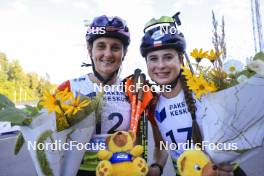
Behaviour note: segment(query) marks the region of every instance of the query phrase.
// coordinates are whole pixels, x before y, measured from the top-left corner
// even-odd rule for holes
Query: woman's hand
[[[148,176],[160,176],[160,169],[157,167],[149,167],[149,171],[147,175]]]

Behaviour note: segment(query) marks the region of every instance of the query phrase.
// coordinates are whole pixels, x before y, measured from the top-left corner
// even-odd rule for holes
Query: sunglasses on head
[[[116,29],[127,29],[125,22],[121,19],[117,17],[109,18],[106,16],[105,15],[95,18],[93,22],[92,21],[92,26],[101,27],[111,28]]]
[[[159,25],[159,27],[168,25],[173,26],[175,26],[175,22],[173,18],[168,16],[163,16],[158,19],[153,18],[149,21],[146,24],[143,30],[144,34],[145,33],[150,30],[154,28],[154,27],[158,27]]]

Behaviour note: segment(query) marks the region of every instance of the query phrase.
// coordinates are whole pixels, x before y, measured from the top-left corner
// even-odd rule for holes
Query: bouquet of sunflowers
[[[238,60],[232,59],[222,64],[221,56],[222,52],[217,52],[213,50],[207,51],[203,51],[203,49],[199,49],[195,48],[191,53],[191,56],[195,59],[196,63],[191,66],[187,67],[188,66],[182,67],[183,71],[183,75],[187,78],[187,83],[189,88],[195,93],[195,97],[198,99],[203,95],[205,95],[210,92],[214,92],[218,91],[223,90],[236,85],[240,83],[245,82],[251,77],[256,74],[261,77],[264,77],[264,53],[261,52],[257,54],[252,58],[247,60],[247,65],[244,67],[242,62]],[[205,62],[206,66],[202,65],[202,61],[207,59],[208,63]],[[195,71],[189,68],[195,65]]]
[[[204,149],[216,163],[233,161],[240,162],[244,161],[248,157],[258,152],[264,145],[264,111],[263,107],[264,103],[264,96],[263,92],[264,88],[264,52],[257,53],[253,58],[247,60],[247,64],[244,68],[240,61],[236,60],[230,60],[222,64],[221,56],[221,52],[217,52],[213,50],[209,51],[204,51],[201,49],[195,49],[191,52],[191,56],[196,60],[195,69],[191,67],[183,67],[183,75],[185,75],[189,89],[193,91],[195,96],[199,101],[201,98],[202,108],[202,117],[203,141],[214,144],[215,150],[210,149],[208,146]],[[202,66],[201,62],[204,58],[209,60],[206,66]],[[217,147],[222,146],[219,150]]]
[[[95,124],[95,116],[93,112],[99,110],[103,94],[99,93],[95,98],[91,99],[84,97],[80,98],[80,92],[75,98],[73,93],[66,89],[63,91],[57,91],[53,94],[46,90],[43,97],[39,102],[37,107],[26,106],[24,109],[19,109],[15,108],[14,104],[6,98],[0,97],[0,121],[9,121],[13,125],[19,125],[21,133],[18,136],[14,153],[17,154],[25,141],[32,159],[38,175],[44,175],[67,176],[76,175],[77,172],[88,143],[94,130]]]

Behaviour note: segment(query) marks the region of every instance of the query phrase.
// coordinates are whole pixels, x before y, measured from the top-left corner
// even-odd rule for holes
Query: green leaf
[[[95,103],[93,105],[95,110],[96,122],[97,123],[101,123],[101,115],[103,104],[103,98],[104,92],[99,92],[95,98]]]
[[[264,53],[262,52],[258,52],[253,58],[253,60],[259,60],[257,59],[264,61]]]
[[[0,94],[0,110],[6,108],[11,107],[15,107],[15,104],[4,95]]]
[[[21,110],[13,107],[11,107],[1,110],[0,111],[0,121],[11,122],[11,125],[19,125],[23,126],[24,125],[29,125],[31,123],[32,119],[33,118],[28,118],[26,114]]]
[[[43,107],[43,105],[41,105],[42,100],[40,100],[37,105],[37,107],[40,111]]]
[[[255,72],[248,69],[246,69],[238,73],[237,77],[241,76],[239,75],[244,75],[248,77],[249,78],[254,75],[255,75]]]
[[[27,116],[32,117],[33,117],[39,114],[39,108],[38,107],[34,107],[29,105],[25,105],[26,108],[22,109],[24,113],[26,113]]]
[[[25,141],[23,137],[22,133],[19,133],[17,137],[16,143],[14,149],[14,154],[17,155],[22,147]]]
[[[46,155],[45,150],[39,150],[39,148],[37,147],[37,148],[36,152],[38,161],[40,165],[41,169],[44,174],[44,175],[48,176],[52,176],[53,174],[52,169],[51,171],[50,165],[47,159]],[[52,131],[50,130],[46,130],[48,131],[44,131],[40,136],[37,141],[37,146],[40,146],[39,145],[40,143],[44,144],[45,140],[49,138],[52,134]]]

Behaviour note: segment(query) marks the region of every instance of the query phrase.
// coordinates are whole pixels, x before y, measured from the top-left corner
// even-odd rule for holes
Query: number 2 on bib
[[[108,116],[108,120],[111,120],[118,119],[117,123],[106,133],[110,134],[114,134],[112,133],[117,132],[115,130],[121,125],[123,121],[123,117],[122,114],[118,113],[112,113]]]

